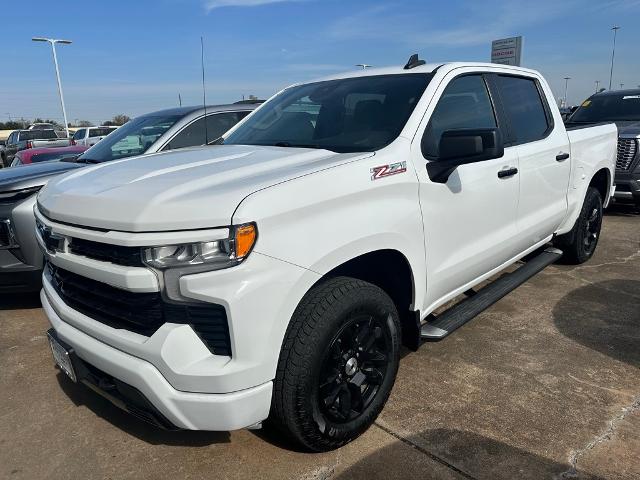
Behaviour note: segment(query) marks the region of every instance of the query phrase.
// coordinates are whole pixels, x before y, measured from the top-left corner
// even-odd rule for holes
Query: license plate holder
[[[64,347],[61,344],[55,337],[50,334],[48,334],[49,343],[55,363],[73,382],[77,382],[77,379],[69,351]]]

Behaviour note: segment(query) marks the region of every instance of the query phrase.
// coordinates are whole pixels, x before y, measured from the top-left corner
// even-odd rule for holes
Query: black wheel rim
[[[346,322],[330,342],[320,370],[318,395],[320,409],[328,419],[335,423],[346,423],[359,417],[369,406],[378,392],[386,377],[391,355],[391,340],[387,320],[369,315],[358,315]]]
[[[601,225],[601,218],[600,209],[596,206],[594,206],[586,220],[583,241],[585,252],[590,255],[595,249],[597,243]]]

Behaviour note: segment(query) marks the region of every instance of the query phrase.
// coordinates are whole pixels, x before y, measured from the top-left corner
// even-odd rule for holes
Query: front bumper
[[[35,203],[36,195],[35,194],[17,203],[0,205],[0,221],[9,222],[13,242],[6,244],[6,237],[0,244],[0,293],[37,292],[42,288],[42,277],[43,256],[38,247],[34,233],[35,227],[35,219],[33,213],[33,207]]]
[[[0,271],[0,294],[9,293],[27,293],[39,291],[42,287],[42,270],[38,268],[29,268],[31,269],[18,270]]]
[[[87,369],[104,373],[115,384],[125,384],[118,391],[119,395],[110,394],[112,403],[141,417],[132,410],[130,396],[122,395],[121,390],[130,387],[141,394],[137,401],[132,402],[140,408],[141,397],[150,403],[150,408],[141,408],[143,412],[152,414],[151,418],[142,418],[165,428],[223,431],[235,430],[253,425],[267,418],[270,406],[272,390],[272,381],[244,390],[221,394],[183,392],[173,388],[160,372],[151,363],[123,352],[95,339],[62,320],[52,307],[47,296],[43,290],[41,297],[43,307],[58,338],[73,349],[74,353],[83,363],[88,365]],[[80,368],[81,378],[85,377],[84,372]]]
[[[640,204],[640,167],[636,166],[636,172],[632,173],[630,172],[616,172],[615,178],[616,190],[614,197],[616,200],[629,201],[633,201]]]

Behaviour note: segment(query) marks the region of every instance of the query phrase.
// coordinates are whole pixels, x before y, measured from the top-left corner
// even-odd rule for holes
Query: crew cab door
[[[567,192],[570,175],[570,147],[567,133],[559,115],[555,119],[546,98],[553,98],[550,92],[545,92],[542,79],[528,77],[498,74],[491,76],[489,80],[494,83],[500,97],[505,118],[503,123],[507,126],[508,143],[517,147],[519,160],[520,192],[518,204],[518,245],[521,252],[540,242],[554,233],[566,215],[567,207]]]
[[[426,167],[431,162],[442,162],[441,142],[444,132],[479,129],[493,129],[501,132],[500,117],[496,114],[495,103],[487,86],[485,75],[477,72],[458,74],[451,72],[440,84],[412,144],[412,157],[420,181],[419,194],[423,216],[427,272],[427,292],[424,309],[429,311],[468,289],[471,285],[513,257],[515,249],[518,196],[518,156],[516,147],[506,148],[501,158],[491,158],[457,166],[444,182],[440,179],[435,180]]]

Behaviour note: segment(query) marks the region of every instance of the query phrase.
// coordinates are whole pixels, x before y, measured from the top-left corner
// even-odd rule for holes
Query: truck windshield
[[[594,123],[608,121],[640,121],[640,91],[636,94],[607,94],[598,96],[594,96],[585,101],[568,120],[568,123]]]
[[[182,117],[178,115],[166,115],[164,116],[144,116],[136,118],[109,134],[101,141],[89,149],[77,159],[78,162],[97,163],[129,157],[142,154]]]
[[[224,144],[249,145],[261,145],[325,149],[340,153],[378,150],[391,143],[400,133],[432,77],[431,74],[412,73],[392,75],[368,76],[326,81],[291,87],[268,102],[244,122],[224,140]]]

